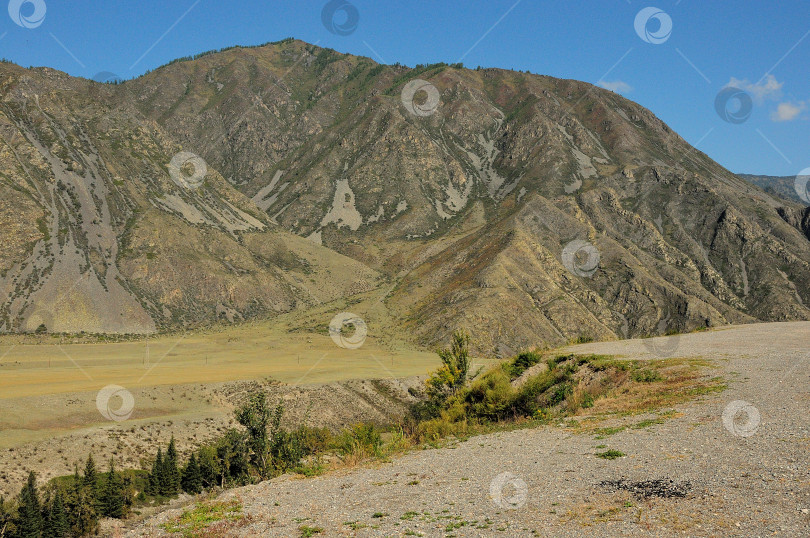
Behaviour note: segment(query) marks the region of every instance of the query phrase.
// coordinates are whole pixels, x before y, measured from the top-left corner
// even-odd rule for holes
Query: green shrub
[[[326,428],[318,428],[302,426],[293,432],[293,436],[297,438],[300,445],[305,455],[310,455],[323,452],[328,448],[333,445],[334,437],[330,431]]]
[[[557,384],[552,391],[549,400],[549,404],[552,406],[556,405],[562,402],[571,395],[573,394],[573,385],[569,382],[562,382],[564,383]]]
[[[515,357],[512,362],[505,365],[506,370],[512,378],[516,378],[523,374],[529,368],[539,363],[542,357],[538,354],[534,352],[524,352]]]
[[[300,462],[307,454],[300,437],[293,433],[288,432],[284,430],[278,430],[273,436],[270,448],[271,464],[276,474],[282,474],[298,466]]]
[[[502,369],[498,368],[489,372],[471,384],[465,398],[470,415],[491,420],[497,420],[503,418],[510,413],[515,392],[510,383],[510,379]]]
[[[376,456],[380,455],[380,448],[382,443],[380,433],[373,424],[367,424],[362,423],[354,425],[351,429],[345,430],[339,435],[335,441],[336,448],[345,456],[351,455],[362,456]]]
[[[656,371],[648,369],[644,369],[640,370],[632,371],[632,379],[637,382],[642,382],[646,383],[660,381],[662,378],[660,374]]]

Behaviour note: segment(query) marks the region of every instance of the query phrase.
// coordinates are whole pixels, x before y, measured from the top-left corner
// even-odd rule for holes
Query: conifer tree
[[[199,494],[202,490],[202,474],[196,457],[193,452],[183,472],[182,479],[182,489],[187,492],[193,494]]]
[[[80,474],[78,465],[74,465],[73,487],[67,491],[68,495],[64,500],[65,505],[67,509],[67,517],[71,532],[71,536],[83,536],[92,534],[98,529],[98,512],[96,506],[96,500],[91,494],[91,487],[85,483],[85,479]],[[91,476],[95,474],[95,465],[93,464],[90,472]]]
[[[30,471],[27,484],[23,487],[19,496],[19,501],[18,514],[16,520],[16,536],[20,538],[41,538],[44,525],[39,497],[36,486],[36,477],[33,471]]]
[[[90,491],[89,487],[82,485],[77,488],[75,498],[71,508],[72,533],[77,536],[83,536],[95,534],[98,528],[98,513],[96,509],[95,500]]]
[[[92,454],[89,454],[86,463],[84,472],[84,476],[83,480],[85,485],[95,489],[97,485],[97,473],[96,468]]]
[[[122,495],[124,506],[124,516],[127,516],[131,511],[133,505],[135,493],[135,488],[131,474],[127,473],[122,477]]]
[[[174,437],[172,436],[168,447],[164,461],[165,471],[165,490],[163,494],[167,496],[171,496],[175,495],[179,492],[180,488],[181,477],[178,465],[178,456]]]
[[[107,472],[101,499],[102,512],[103,516],[121,519],[124,515],[124,503],[122,483],[118,475],[115,470],[113,458],[111,459],[108,474]]]
[[[40,502],[41,510],[42,525],[41,536],[48,538],[52,537],[51,528],[50,512],[52,504],[52,497],[51,492],[46,490],[43,497]]]
[[[161,495],[161,490],[162,482],[161,478],[163,473],[163,462],[162,449],[158,446],[158,451],[150,473],[147,489],[147,494],[154,496]]]
[[[98,508],[99,493],[98,484],[98,474],[92,454],[89,454],[85,466],[83,480],[83,485],[87,488],[96,508]]]
[[[47,531],[46,536],[56,538],[63,538],[67,537],[70,531],[70,527],[67,513],[65,509],[65,505],[61,491],[57,490],[49,506],[47,522]]]

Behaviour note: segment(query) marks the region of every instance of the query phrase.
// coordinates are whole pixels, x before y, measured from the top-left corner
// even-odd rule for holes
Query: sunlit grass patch
[[[209,531],[212,524],[223,522],[236,522],[243,519],[242,506],[238,500],[210,502],[199,503],[192,509],[186,511],[173,521],[162,524],[163,529],[172,534],[179,533],[185,538],[193,538],[217,535]]]

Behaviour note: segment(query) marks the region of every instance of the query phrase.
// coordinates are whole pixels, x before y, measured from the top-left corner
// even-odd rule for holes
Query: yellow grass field
[[[266,323],[236,327],[220,332],[178,334],[120,343],[46,344],[14,344],[9,341],[0,342],[0,399],[18,398],[98,390],[111,383],[128,388],[270,378],[289,384],[312,384],[363,378],[402,377],[425,374],[438,365],[435,353],[403,349],[383,348],[370,336],[360,349],[345,349],[338,346],[325,334],[287,333]]]
[[[114,457],[123,465],[138,466],[140,459],[168,436],[176,435],[180,451],[196,446],[203,439],[215,437],[231,424],[235,402],[232,395],[240,393],[243,380],[273,387],[273,401],[283,397],[289,420],[302,420],[310,405],[316,404],[313,420],[324,424],[372,418],[378,413],[353,391],[362,390],[361,385],[339,386],[335,382],[362,383],[349,380],[390,380],[425,375],[441,364],[434,351],[417,349],[393,329],[385,309],[372,299],[368,304],[337,305],[340,310],[350,308],[362,314],[368,324],[368,336],[358,349],[340,348],[327,333],[336,305],[332,304],[263,321],[111,342],[93,336],[41,335],[0,335],[0,470],[0,494],[14,494],[29,469],[36,468],[44,478],[70,473],[74,463],[92,453],[102,460]],[[132,413],[121,422],[112,421],[98,409],[98,392],[110,385],[124,387],[134,401]],[[110,399],[109,408],[117,411],[123,400]],[[490,363],[490,359],[473,360],[474,368]]]

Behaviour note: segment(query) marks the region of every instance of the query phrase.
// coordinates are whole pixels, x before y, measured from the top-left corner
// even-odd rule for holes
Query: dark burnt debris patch
[[[646,500],[653,497],[662,498],[681,498],[685,497],[691,489],[691,483],[687,481],[677,483],[668,478],[661,478],[639,481],[633,481],[624,479],[616,480],[608,480],[600,482],[598,486],[616,491],[623,490],[632,493],[636,498]]]

